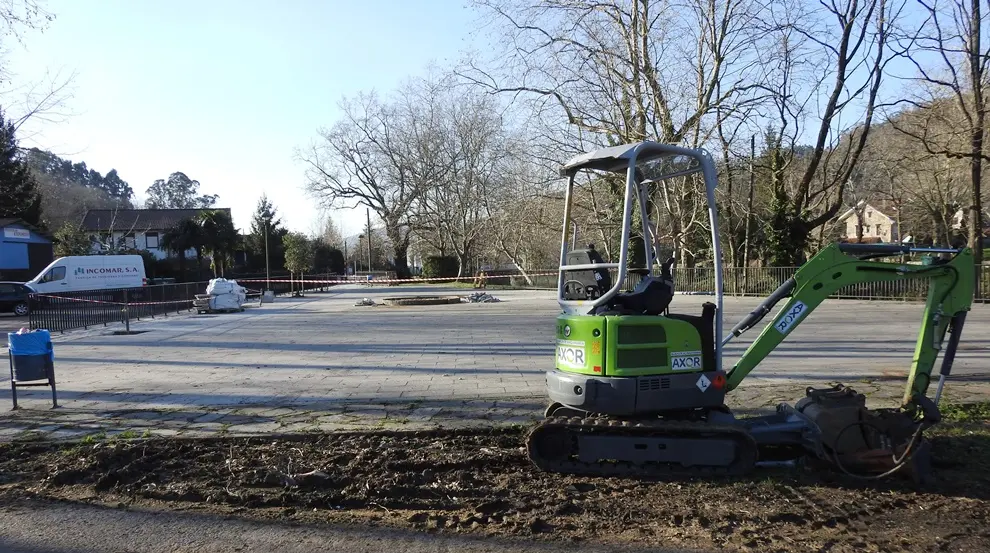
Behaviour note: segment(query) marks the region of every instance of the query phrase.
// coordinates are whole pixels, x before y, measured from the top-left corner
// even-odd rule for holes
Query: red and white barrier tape
[[[415,283],[427,283],[461,281],[470,282],[479,278],[490,279],[513,277],[519,277],[526,278],[522,275],[515,274],[511,275],[487,275],[483,277],[472,276],[450,277],[420,278],[398,279],[373,279],[369,280],[354,278],[341,280],[341,279],[330,280],[316,279],[266,279],[262,278],[240,279],[234,279],[239,283],[292,283],[315,284],[370,284]],[[530,277],[541,276],[556,276],[558,272],[546,272],[544,273],[533,273],[526,275]]]
[[[128,303],[86,299],[46,294],[34,294],[35,297],[42,297],[65,300],[84,303],[103,304],[107,305],[126,306],[158,305],[175,304],[190,303],[195,300],[177,300],[154,302],[130,302]]]

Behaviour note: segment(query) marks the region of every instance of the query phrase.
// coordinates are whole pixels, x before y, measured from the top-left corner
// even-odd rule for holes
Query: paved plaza
[[[540,417],[545,406],[543,371],[553,364],[553,322],[557,309],[553,291],[489,290],[503,301],[494,303],[391,307],[380,305],[383,297],[429,293],[469,295],[474,290],[424,286],[380,287],[350,285],[300,298],[279,298],[273,303],[252,306],[243,313],[170,316],[132,323],[133,335],[114,335],[118,327],[100,327],[53,335],[59,407],[52,410],[48,388],[19,388],[19,410],[12,412],[8,372],[0,380],[0,440],[123,434],[127,437],[222,434],[235,435],[379,428],[397,429],[488,424],[528,423]],[[740,409],[761,409],[800,398],[805,387],[841,381],[869,394],[875,405],[896,403],[903,391],[921,316],[921,303],[830,300],[807,318],[769,358],[730,397],[729,404]],[[969,317],[946,397],[954,402],[990,399],[990,305],[975,305]],[[757,305],[758,298],[726,298],[726,329]],[[671,307],[673,312],[699,313],[708,296],[677,295]],[[759,333],[759,326],[726,347],[727,368]],[[363,297],[376,300],[377,306],[355,306]]]

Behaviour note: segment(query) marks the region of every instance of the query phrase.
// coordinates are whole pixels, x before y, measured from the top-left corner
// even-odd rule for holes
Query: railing
[[[723,269],[723,286],[725,295],[734,296],[752,296],[765,297],[798,271],[796,267],[762,267],[756,268],[728,267]],[[900,281],[876,282],[856,284],[843,287],[828,297],[841,299],[892,300],[924,300],[928,293],[928,281],[924,279],[907,279]],[[714,268],[708,267],[674,269],[675,287],[679,292],[712,292],[714,288]],[[979,300],[990,299],[990,266],[982,266],[981,289],[976,291],[975,297]]]
[[[725,296],[749,296],[766,297],[797,271],[797,267],[723,267],[723,286]],[[928,282],[924,279],[911,279],[900,281],[866,283],[847,286],[832,294],[831,298],[878,300],[925,300],[928,292]],[[710,267],[673,268],[676,291],[684,293],[713,293],[715,288],[715,269]],[[530,277],[530,284],[521,276],[501,276],[489,280],[489,285],[522,288],[555,289],[557,285],[556,270],[532,271],[541,275]],[[982,266],[981,287],[974,296],[980,301],[990,301],[990,266]],[[622,290],[632,290],[640,279],[638,275],[627,275]],[[618,270],[609,270],[614,280],[618,275]]]
[[[269,276],[264,273],[246,273],[230,275],[223,278],[238,281],[241,286],[249,289],[249,297],[258,296],[263,289],[271,289],[276,296],[290,295],[295,292],[327,291],[334,285],[323,281],[332,281],[350,278],[359,281],[356,277],[345,277],[329,273],[308,273],[304,275],[291,275],[287,272],[277,272]]]
[[[58,331],[117,323],[126,324],[133,320],[191,310],[195,295],[205,293],[208,282],[189,283],[158,285],[139,288],[123,288],[83,291],[31,294],[29,301],[30,310],[29,319],[30,328]]]

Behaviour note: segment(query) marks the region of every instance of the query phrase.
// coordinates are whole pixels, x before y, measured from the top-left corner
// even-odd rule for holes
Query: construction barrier
[[[131,290],[119,289],[49,294],[32,294],[30,301],[30,328],[60,331],[126,321],[190,310],[196,294],[204,294],[208,282],[150,286]],[[263,289],[271,290],[276,296],[322,290],[341,285],[384,286],[418,284],[461,284],[475,288],[556,289],[558,269],[526,273],[487,271],[483,273],[458,277],[422,277],[403,279],[373,276],[314,278],[232,278],[248,289],[248,298],[261,298]],[[797,267],[725,267],[723,271],[724,295],[766,297],[796,272]],[[923,301],[927,294],[927,282],[923,279],[894,282],[865,283],[845,287],[829,297],[844,299]],[[710,267],[690,267],[673,269],[676,290],[681,294],[711,294],[715,286],[715,270]],[[979,303],[990,299],[990,266],[985,266],[976,298]],[[637,275],[628,275],[621,289],[630,291],[639,279]],[[617,277],[617,269],[611,271],[613,280]]]

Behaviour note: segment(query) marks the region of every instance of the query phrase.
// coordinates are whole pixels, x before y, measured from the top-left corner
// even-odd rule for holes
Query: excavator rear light
[[[715,375],[712,379],[712,385],[715,389],[719,390],[723,389],[726,383],[726,378],[724,374],[720,373]]]

